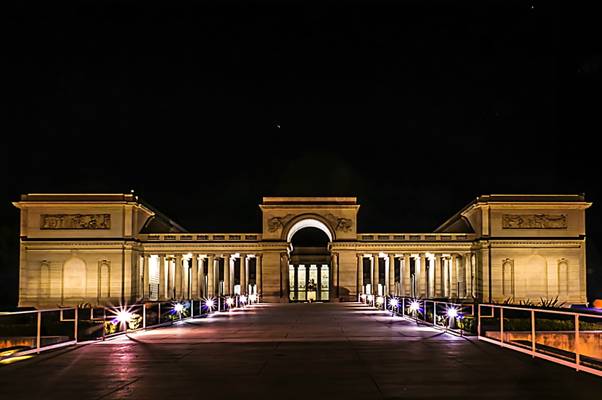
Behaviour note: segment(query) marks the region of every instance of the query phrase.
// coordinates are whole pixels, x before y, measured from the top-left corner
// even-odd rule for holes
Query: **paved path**
[[[98,344],[44,354],[32,359],[0,368],[0,399],[200,399],[209,398],[232,399],[412,399],[418,398],[465,399],[551,399],[599,398],[602,392],[602,379],[508,350],[450,335],[355,304],[315,304],[258,305],[244,310],[135,334]]]

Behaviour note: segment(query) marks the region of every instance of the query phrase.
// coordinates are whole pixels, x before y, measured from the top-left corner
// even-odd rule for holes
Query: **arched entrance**
[[[331,267],[330,262],[331,256],[329,247],[333,237],[328,227],[320,221],[315,219],[306,219],[298,222],[292,226],[287,235],[287,239],[291,249],[289,267],[289,301],[298,302],[329,301],[331,285]]]

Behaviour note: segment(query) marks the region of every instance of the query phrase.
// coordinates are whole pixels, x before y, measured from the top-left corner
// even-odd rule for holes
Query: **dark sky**
[[[131,190],[192,231],[260,231],[258,202],[266,195],[355,195],[362,206],[359,216],[359,231],[429,231],[481,193],[583,193],[596,204],[588,211],[589,274],[594,290],[602,287],[595,244],[602,241],[598,148],[587,136],[600,133],[602,30],[597,13],[578,2],[509,1],[287,1],[283,2],[189,1],[87,1],[44,4],[22,2],[5,11],[7,40],[2,53],[6,64],[2,90],[7,113],[0,157],[1,200],[0,205],[0,284],[6,287],[0,304],[14,298],[18,262],[17,231],[18,212],[10,203],[26,192],[127,192]]]

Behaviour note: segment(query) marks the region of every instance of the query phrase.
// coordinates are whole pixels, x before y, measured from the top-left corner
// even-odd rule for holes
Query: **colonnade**
[[[168,300],[195,299],[238,294],[256,294],[261,295],[262,281],[262,254],[244,254],[240,253],[226,254],[205,254],[183,253],[181,254],[146,254],[140,257],[140,281],[138,297],[143,300]]]
[[[357,278],[358,294],[401,296],[421,298],[464,298],[476,296],[476,277],[475,259],[471,253],[426,253],[387,254],[383,253],[363,254],[357,254]]]

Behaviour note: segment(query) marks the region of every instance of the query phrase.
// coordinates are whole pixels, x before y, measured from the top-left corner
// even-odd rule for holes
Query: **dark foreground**
[[[313,304],[258,305],[239,311],[131,335],[114,340],[50,353],[0,368],[0,399],[155,399],[172,398],[273,399],[400,399],[404,398],[479,399],[553,399],[597,398],[602,392],[602,379],[508,350],[450,335],[355,304]]]

